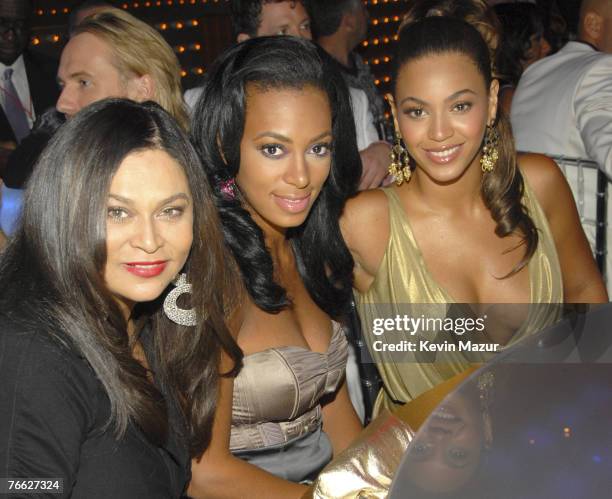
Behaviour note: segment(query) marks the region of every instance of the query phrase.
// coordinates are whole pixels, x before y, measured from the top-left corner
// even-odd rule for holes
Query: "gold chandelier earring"
[[[499,158],[499,152],[498,148],[499,142],[499,133],[495,125],[487,125],[486,129],[482,154],[480,161],[481,167],[483,172],[489,172],[493,171]]]
[[[388,168],[389,174],[393,176],[397,185],[401,186],[404,181],[408,183],[411,177],[410,159],[407,151],[401,141],[401,135],[396,131],[395,137],[395,141],[390,153],[390,164]]]

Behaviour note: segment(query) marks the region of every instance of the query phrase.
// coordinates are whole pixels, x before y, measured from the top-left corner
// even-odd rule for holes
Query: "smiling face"
[[[151,149],[132,153],[123,160],[112,180],[107,203],[106,241],[107,257],[104,273],[107,288],[115,298],[127,315],[135,303],[154,300],[160,295],[185,264],[193,240],[193,204],[191,194],[183,168],[164,151]]]
[[[331,151],[332,131],[331,112],[327,97],[321,90],[308,86],[301,90],[288,89],[261,91],[251,85],[247,90],[247,99],[245,125],[240,147],[240,167],[236,180],[250,213],[263,230],[281,231],[301,225],[305,220],[329,174],[331,166]]]
[[[410,444],[408,454],[410,465],[408,474],[424,491],[449,492],[458,489],[471,478],[479,465],[484,444],[484,437],[481,430],[483,423],[477,407],[472,401],[465,398],[464,394],[460,392],[449,397],[430,415]]]
[[[433,55],[427,55],[405,63],[400,69],[396,85],[394,116],[409,153],[423,173],[436,183],[450,183],[458,179],[473,165],[478,166],[486,124],[494,121],[496,112],[498,82],[494,81],[487,87],[483,76],[470,57],[457,53],[445,53]]]

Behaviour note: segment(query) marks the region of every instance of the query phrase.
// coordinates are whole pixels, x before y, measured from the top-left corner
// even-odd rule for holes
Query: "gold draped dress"
[[[377,399],[374,410],[375,416],[384,408],[393,410],[487,359],[487,355],[468,353],[459,351],[439,353],[435,362],[420,362],[414,353],[403,352],[401,361],[391,361],[386,353],[376,351],[372,348],[373,342],[381,338],[373,334],[371,325],[375,319],[404,314],[407,307],[418,303],[419,311],[427,310],[427,315],[443,316],[454,300],[432,277],[426,266],[406,214],[394,187],[383,190],[388,199],[389,206],[390,236],[386,250],[374,281],[365,294],[356,293],[357,308],[361,319],[364,338],[381,375],[384,386]],[[523,201],[539,232],[538,246],[528,265],[530,288],[530,304],[527,308],[526,319],[506,346],[511,345],[557,321],[560,315],[559,305],[549,307],[535,304],[561,304],[563,300],[563,288],[560,266],[552,234],[545,215],[526,181]]]

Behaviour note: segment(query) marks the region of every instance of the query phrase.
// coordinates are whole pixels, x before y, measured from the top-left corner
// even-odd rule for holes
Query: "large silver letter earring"
[[[177,304],[177,301],[180,295],[184,293],[191,293],[192,285],[187,282],[186,274],[182,273],[172,282],[176,287],[171,291],[169,292],[164,301],[163,306],[164,312],[169,319],[177,324],[185,326],[195,326],[197,323],[195,311],[193,309],[187,310],[179,308]]]

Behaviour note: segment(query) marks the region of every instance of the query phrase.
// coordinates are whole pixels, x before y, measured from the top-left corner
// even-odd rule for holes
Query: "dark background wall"
[[[129,2],[112,0],[108,3],[128,11],[135,16],[155,27],[173,48],[181,64],[184,87],[188,88],[194,84],[198,77],[218,54],[231,43],[231,25],[228,13],[228,0],[136,0]],[[70,12],[78,0],[35,0],[32,27],[32,44],[41,50],[58,57],[67,40],[66,29]]]
[[[577,29],[577,25],[578,15],[581,0],[539,0],[542,4],[546,4],[550,5],[552,1],[556,1],[556,5],[566,21],[570,32],[575,33]]]
[[[112,4],[127,11],[157,28],[175,51],[181,64],[184,89],[197,85],[198,78],[206,69],[219,53],[233,43],[228,0],[150,0],[114,1],[110,0]],[[371,17],[371,22],[368,38],[359,50],[370,64],[382,91],[386,91],[388,87],[392,49],[394,38],[402,13],[405,9],[405,0],[367,0],[367,4]],[[78,1],[74,0],[33,0],[34,12],[32,26],[32,44],[41,51],[58,57],[67,39],[66,28],[70,11]]]
[[[233,43],[228,0],[109,0],[113,5],[126,10],[157,28],[175,51],[181,63],[184,89],[197,85],[198,79],[218,54]],[[394,41],[401,17],[410,0],[366,0],[371,19],[368,37],[359,49],[365,60],[369,63],[382,93],[389,91],[389,85]],[[34,13],[33,17],[32,44],[41,50],[58,57],[66,40],[66,29],[69,13],[78,0],[33,0]],[[558,5],[570,28],[575,28],[578,8],[580,0],[556,0]],[[555,0],[538,0],[545,4]]]

